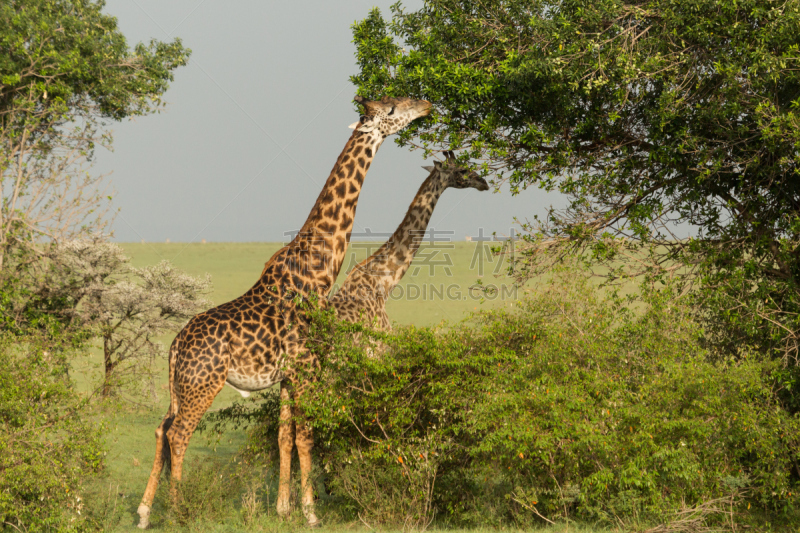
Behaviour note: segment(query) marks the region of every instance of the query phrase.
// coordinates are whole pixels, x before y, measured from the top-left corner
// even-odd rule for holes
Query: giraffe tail
[[[171,426],[174,419],[174,415],[172,416],[168,416],[164,421],[163,426],[163,432],[161,436],[162,444],[161,448],[162,472],[166,473],[169,477],[171,470],[171,451],[169,441],[167,437],[167,431]]]

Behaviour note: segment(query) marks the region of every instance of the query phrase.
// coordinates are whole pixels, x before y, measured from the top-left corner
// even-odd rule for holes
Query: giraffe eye
[[[388,115],[389,116],[393,115],[394,111],[395,111],[395,107],[393,106],[389,112]]]

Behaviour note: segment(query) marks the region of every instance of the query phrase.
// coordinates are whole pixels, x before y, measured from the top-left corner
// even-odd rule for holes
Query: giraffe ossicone
[[[305,387],[297,368],[316,368],[317,362],[304,347],[307,317],[298,302],[315,298],[324,301],[339,272],[350,237],[361,187],[375,154],[385,138],[430,112],[431,104],[423,100],[385,97],[376,102],[357,97],[356,101],[364,107],[364,113],[341,153],[300,232],[267,262],[256,284],[240,297],[193,317],[174,339],[169,352],[169,378],[170,404],[166,415],[156,430],[156,450],[154,462],[138,512],[140,529],[148,527],[151,507],[164,466],[170,463],[172,499],[177,499],[177,485],[182,476],[183,458],[191,436],[204,413],[227,382],[242,393],[262,390],[280,381],[281,406],[279,431],[280,477],[277,510],[282,517],[290,512],[291,453],[297,445],[301,474],[302,509],[309,526],[320,524],[314,512],[313,490],[310,481],[313,435],[295,401]]]

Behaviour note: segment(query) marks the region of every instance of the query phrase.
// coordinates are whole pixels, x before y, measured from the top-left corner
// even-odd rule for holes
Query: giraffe
[[[154,464],[138,511],[140,529],[149,526],[150,509],[163,468],[170,464],[172,498],[176,498],[176,487],[181,478],[183,458],[190,438],[205,411],[226,383],[246,396],[252,391],[262,390],[279,382],[282,402],[279,428],[280,476],[277,510],[282,517],[290,512],[291,452],[296,444],[300,460],[303,513],[310,526],[320,524],[314,513],[313,490],[309,479],[313,436],[297,407],[291,405],[303,386],[295,370],[297,365],[315,367],[316,363],[305,349],[303,333],[308,323],[298,302],[315,297],[324,301],[340,270],[351,233],[361,186],[377,150],[385,139],[418,118],[429,114],[432,105],[424,100],[385,97],[373,102],[356,95],[355,101],[364,107],[364,114],[351,126],[354,130],[337,160],[308,217],[297,236],[268,260],[256,284],[240,297],[193,317],[177,335],[169,350],[169,378],[170,404],[166,415],[156,430],[156,450]]]
[[[438,200],[447,188],[473,188],[483,192],[489,189],[487,182],[477,174],[458,165],[452,152],[446,152],[446,162],[435,161],[433,166],[422,167],[431,172],[420,187],[403,220],[389,240],[371,256],[360,263],[349,273],[340,290],[328,300],[340,319],[354,322],[363,321],[372,323],[379,329],[390,331],[391,323],[385,310],[386,299],[405,273],[413,260]]]

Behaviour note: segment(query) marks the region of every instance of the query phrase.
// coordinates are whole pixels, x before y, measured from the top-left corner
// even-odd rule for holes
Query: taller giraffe
[[[446,162],[435,161],[433,166],[423,167],[431,172],[419,189],[403,220],[390,239],[373,254],[351,270],[339,291],[329,299],[339,319],[351,322],[374,322],[378,329],[391,330],[391,323],[385,310],[386,300],[411,264],[418,250],[437,202],[447,188],[473,188],[483,192],[489,189],[487,182],[477,174],[459,165],[452,152],[446,152]]]
[[[279,436],[280,460],[280,479],[277,510],[281,516],[290,513],[291,451],[296,443],[300,462],[303,512],[310,526],[319,524],[313,509],[313,490],[309,480],[313,439],[310,428],[302,422],[293,423],[302,414],[288,401],[295,398],[299,382],[293,366],[314,364],[304,347],[305,314],[297,307],[298,300],[316,296],[323,301],[338,275],[351,234],[359,194],[367,171],[378,149],[386,137],[400,130],[412,121],[429,113],[431,105],[428,101],[385,97],[378,101],[370,101],[357,96],[356,100],[365,110],[339,157],[307,219],[296,237],[267,262],[257,283],[239,298],[193,317],[177,336],[170,347],[169,360],[170,407],[156,431],[156,451],[154,463],[142,501],[138,509],[140,529],[148,526],[151,506],[164,465],[170,462],[173,492],[182,475],[182,463],[189,440],[200,419],[226,383],[243,393],[262,390],[280,381],[282,403]]]

